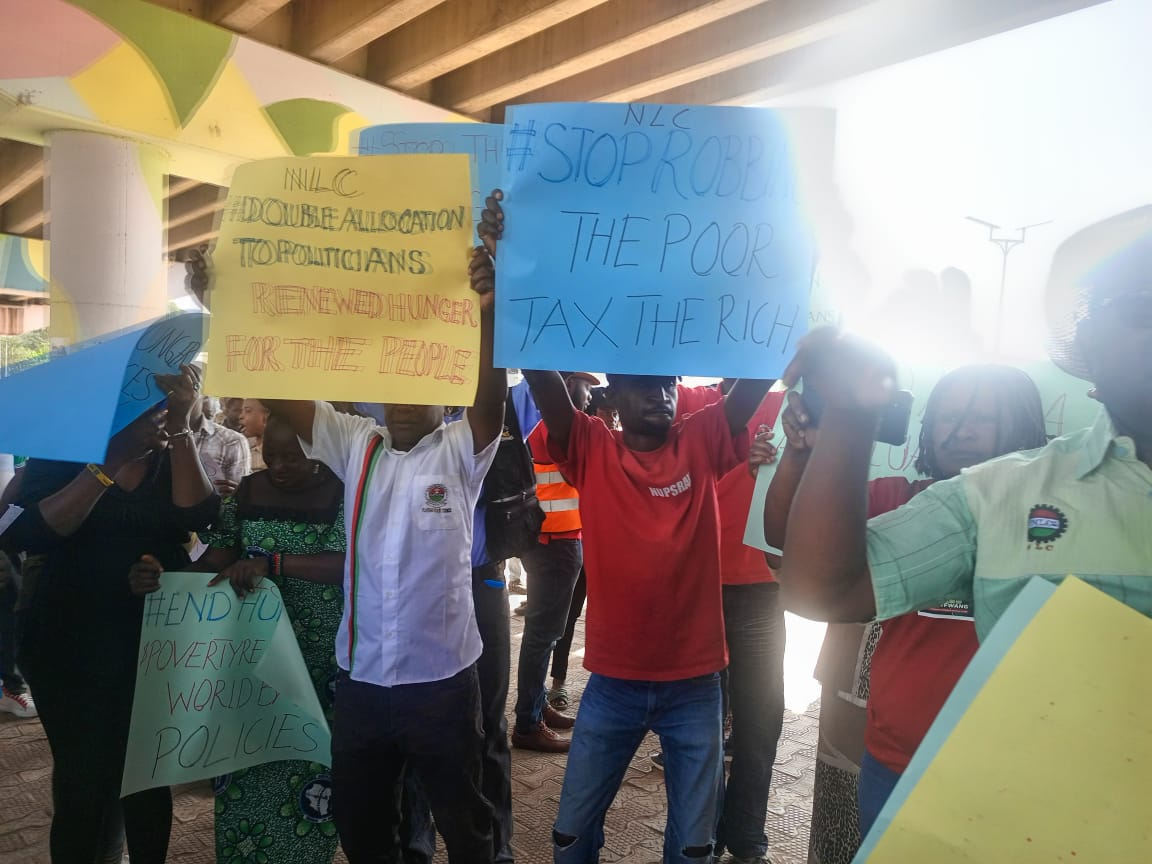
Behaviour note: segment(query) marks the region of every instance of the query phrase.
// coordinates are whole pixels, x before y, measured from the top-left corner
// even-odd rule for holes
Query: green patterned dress
[[[332,861],[337,847],[337,834],[330,810],[331,782],[329,767],[302,761],[276,761],[215,778],[215,823],[217,862],[223,864],[309,864]],[[244,549],[255,546],[285,555],[346,551],[346,543],[342,504],[343,488],[337,481],[316,491],[325,501],[309,496],[309,511],[301,512],[250,504],[248,499],[254,483],[268,483],[265,471],[245,478],[235,496],[224,501],[216,525],[202,537],[211,548]],[[295,579],[276,578],[276,582],[319,699],[331,727],[334,686],[337,668],[334,646],[343,606],[342,588]]]

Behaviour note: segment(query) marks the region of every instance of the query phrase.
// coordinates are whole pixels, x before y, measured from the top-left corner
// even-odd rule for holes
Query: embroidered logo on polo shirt
[[[451,513],[453,509],[449,506],[448,495],[448,490],[446,486],[442,484],[430,484],[425,491],[425,506],[422,508],[423,512],[432,513]]]
[[[1058,539],[1067,531],[1068,525],[1067,517],[1058,509],[1050,505],[1043,504],[1032,507],[1029,513],[1028,519],[1027,538],[1029,543],[1050,551],[1052,542]]]

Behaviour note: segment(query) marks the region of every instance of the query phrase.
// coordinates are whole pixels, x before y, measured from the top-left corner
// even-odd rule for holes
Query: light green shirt
[[[1132,439],[1118,435],[1104,410],[1093,425],[1053,441],[1043,449],[1011,454],[964,471],[961,476],[934,484],[897,510],[868,521],[868,554],[879,620],[939,605],[948,599],[968,599],[981,640],[1033,575],[1058,583],[1073,574],[1146,615],[1152,616],[1152,469],[1138,460]]]

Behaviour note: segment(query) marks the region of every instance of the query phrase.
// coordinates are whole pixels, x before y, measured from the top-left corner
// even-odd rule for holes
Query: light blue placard
[[[114,435],[133,422],[152,406],[164,400],[166,395],[155,382],[155,374],[178,374],[180,366],[191,363],[200,352],[204,339],[204,326],[206,317],[198,313],[188,313],[161,319],[153,323],[140,333],[123,369],[122,382],[110,435]]]
[[[352,149],[359,155],[459,153],[471,156],[471,176],[474,223],[478,223],[487,196],[500,185],[503,160],[503,127],[498,124],[470,123],[409,123],[376,125],[353,132]]]
[[[1033,577],[1004,612],[978,650],[940,711],[853,860],[853,864],[864,864],[875,849],[879,841],[967,710],[1003,659],[1042,607],[1058,588],[1040,577]]]
[[[519,368],[588,368],[620,373],[774,378],[782,372],[806,326],[817,249],[807,210],[814,163],[831,170],[831,112],[783,113],[767,109],[633,104],[553,104],[510,107],[504,126],[506,232],[497,257],[496,363]]]
[[[154,381],[154,374],[173,374],[196,357],[203,343],[204,314],[187,313],[164,318],[61,356],[0,381],[0,450],[37,458],[81,462],[103,462],[109,439],[166,397]]]

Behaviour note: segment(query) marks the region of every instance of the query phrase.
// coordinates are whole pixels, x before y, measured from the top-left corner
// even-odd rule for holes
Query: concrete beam
[[[208,0],[206,18],[226,28],[243,33],[250,31],[274,13],[288,4],[291,0]]]
[[[43,148],[15,141],[0,141],[0,205],[4,204],[24,192],[44,176],[44,153]]]
[[[888,3],[884,0],[813,4],[804,0],[775,0],[725,18],[697,31],[687,33],[605,65],[524,95],[519,102],[544,102],[577,100],[626,102],[652,99],[653,95],[828,39],[862,24],[866,16]]]
[[[994,0],[972,0],[960,5],[947,0],[918,0],[915,16],[893,14],[909,7],[889,6],[867,26],[861,26],[819,42],[653,94],[652,101],[697,104],[754,105],[800,89],[839,80],[1094,5],[1105,0],[1020,0],[1010,5]]]
[[[17,235],[26,236],[41,228],[46,223],[45,201],[43,180],[38,180],[2,206],[0,210],[0,232]]]
[[[326,63],[334,62],[440,5],[445,0],[297,0],[295,5],[293,51]]]
[[[167,198],[172,198],[178,196],[191,189],[201,185],[197,180],[169,175],[166,193]]]
[[[434,82],[430,100],[470,114],[501,103],[511,102],[518,96],[547,86],[705,26],[761,3],[766,0],[612,0],[570,20],[508,46],[483,59],[445,75]]]
[[[509,45],[542,32],[606,2],[602,0],[468,0],[468,2],[445,4],[371,45],[369,53],[368,76],[371,80],[405,91],[487,56]]]
[[[167,234],[167,245],[169,254],[205,243],[209,243],[216,238],[217,234],[215,223],[214,214],[209,214],[172,228]]]
[[[197,186],[169,199],[166,227],[170,230],[205,216],[212,216],[222,208],[226,202],[226,190],[207,184]]]

